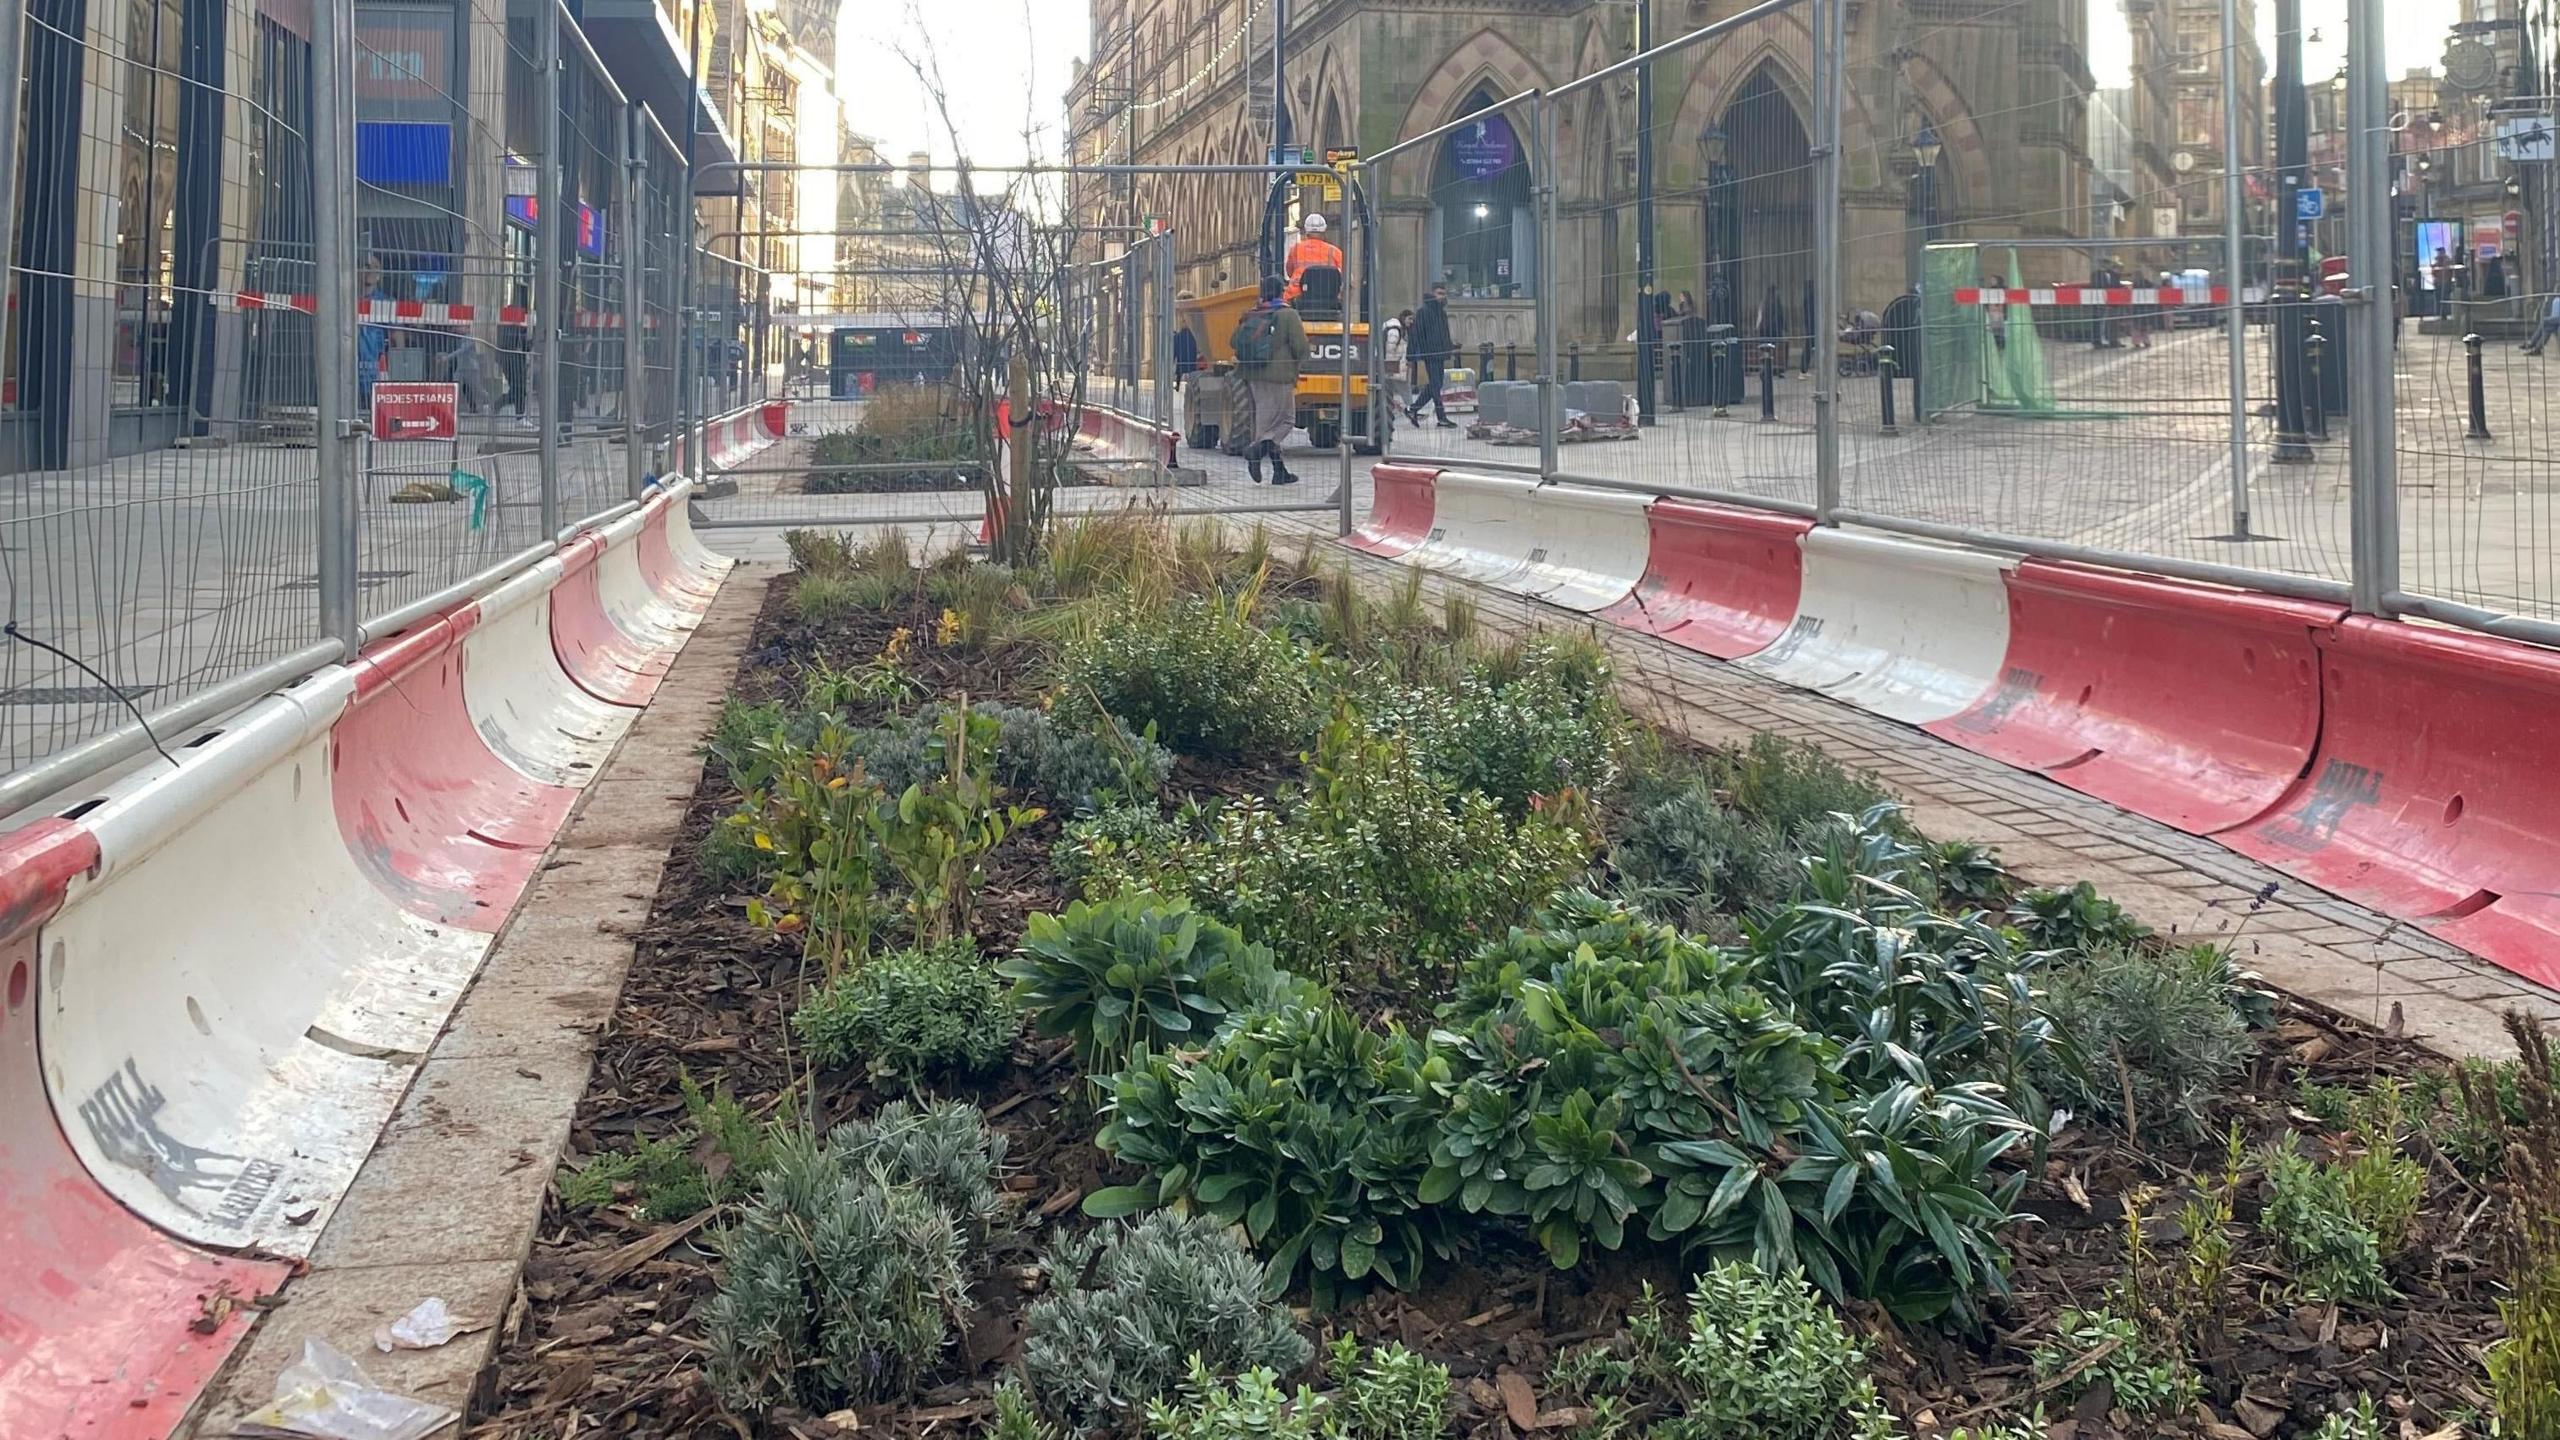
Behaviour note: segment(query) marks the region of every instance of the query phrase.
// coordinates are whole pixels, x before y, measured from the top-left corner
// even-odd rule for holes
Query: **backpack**
[[[1230,341],[1239,366],[1250,369],[1262,369],[1272,364],[1277,348],[1276,310],[1257,309],[1248,313],[1239,323]]]

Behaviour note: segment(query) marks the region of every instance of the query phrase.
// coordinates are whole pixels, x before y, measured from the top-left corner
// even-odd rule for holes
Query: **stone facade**
[[[1940,140],[1932,234],[1941,239],[2085,237],[2090,213],[2084,6],[2076,0],[1849,0],[1841,188],[1844,306],[1880,310],[1906,286],[1916,256],[1913,139],[1925,121]],[[1454,279],[1462,343],[1530,341],[1531,296],[1552,279],[1566,340],[1592,347],[1624,338],[1636,312],[1636,88],[1630,75],[1585,88],[1556,103],[1554,176],[1560,218],[1550,277],[1540,275],[1528,197],[1544,182],[1528,104],[1503,110],[1525,175],[1476,176],[1505,143],[1475,136],[1476,158],[1453,164],[1453,139],[1420,146],[1370,170],[1384,297],[1409,305],[1434,278]],[[1653,109],[1658,283],[1706,299],[1716,203],[1725,203],[1726,273],[1744,324],[1771,288],[1794,319],[1812,271],[1812,12],[1809,4],[1755,21],[1657,62]],[[1580,0],[1296,0],[1289,21],[1287,86],[1295,147],[1354,147],[1369,157],[1508,96],[1554,90],[1634,53],[1633,7]],[[1269,152],[1270,7],[1245,0],[1093,0],[1094,54],[1068,97],[1073,153],[1081,159],[1154,164],[1259,163]],[[1250,282],[1267,183],[1256,177],[1142,177],[1106,221],[1165,216],[1181,238],[1182,286],[1201,293]],[[1747,8],[1747,0],[1654,0],[1657,44]],[[1705,133],[1721,131],[1733,187],[1711,204]],[[2079,267],[2077,252],[2055,252],[2051,263]]]

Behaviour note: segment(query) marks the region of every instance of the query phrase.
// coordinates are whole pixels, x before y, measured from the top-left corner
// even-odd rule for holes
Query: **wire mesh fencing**
[[[11,632],[0,651],[0,790],[21,801],[148,747],[141,719],[172,728],[240,702],[361,642],[368,624],[459,592],[565,527],[630,499],[675,425],[673,252],[685,235],[684,178],[663,126],[619,95],[567,10],[535,6],[505,20],[402,9],[167,3],[124,6],[31,5],[15,63],[0,63],[6,150],[19,156],[5,220],[8,329],[0,351],[0,577]],[[657,268],[634,292],[629,275],[644,248]]]

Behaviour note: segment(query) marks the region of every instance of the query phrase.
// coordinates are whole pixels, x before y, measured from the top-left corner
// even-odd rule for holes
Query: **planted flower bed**
[[[1569,634],[1505,641],[1410,588],[1380,597],[1254,544],[1112,518],[1071,525],[1023,572],[797,535],[798,573],[774,587],[575,1131],[481,1433],[1294,1436],[2204,1436],[2560,1434],[2560,1109],[2547,1065],[2442,1071],[2410,1046],[2270,992],[2245,971],[2246,928],[2210,946],[2149,934],[2090,889],[2032,890],[1980,848],[1929,842],[1873,783],[1779,738],[1714,752],[1650,730],[1621,706],[1603,654]]]

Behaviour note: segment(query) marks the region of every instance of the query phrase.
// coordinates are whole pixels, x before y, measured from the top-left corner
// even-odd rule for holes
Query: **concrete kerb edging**
[[[245,1301],[276,1287],[281,1265],[224,1259],[224,1250],[297,1257],[311,1251],[585,784],[634,713],[587,698],[557,662],[553,608],[574,573],[614,587],[593,615],[677,648],[725,565],[643,566],[642,537],[681,506],[681,481],[640,512],[585,534],[506,582],[258,700],[225,722],[169,741],[177,758],[65,802],[64,816],[0,837],[0,895],[11,895],[7,1020],[0,1030],[0,1201],[15,1199],[10,1261],[37,1268],[10,1285],[0,1270],[1,1434],[167,1435],[251,1313],[231,1311],[205,1336],[164,1288],[187,1284],[209,1306],[216,1286]],[[133,1318],[106,1324],[92,1305]]]
[[[472,984],[301,1277],[263,1321],[214,1391],[195,1436],[220,1437],[266,1397],[275,1375],[313,1334],[360,1358],[379,1384],[457,1408],[484,1400],[488,1369],[503,1338],[496,1328],[478,1330],[435,1350],[378,1354],[369,1349],[372,1328],[434,1294],[462,1313],[493,1321],[505,1319],[602,1029],[611,1015],[701,766],[697,747],[713,725],[751,635],[763,585],[732,586],[698,628],[661,689],[563,826],[554,854]]]

